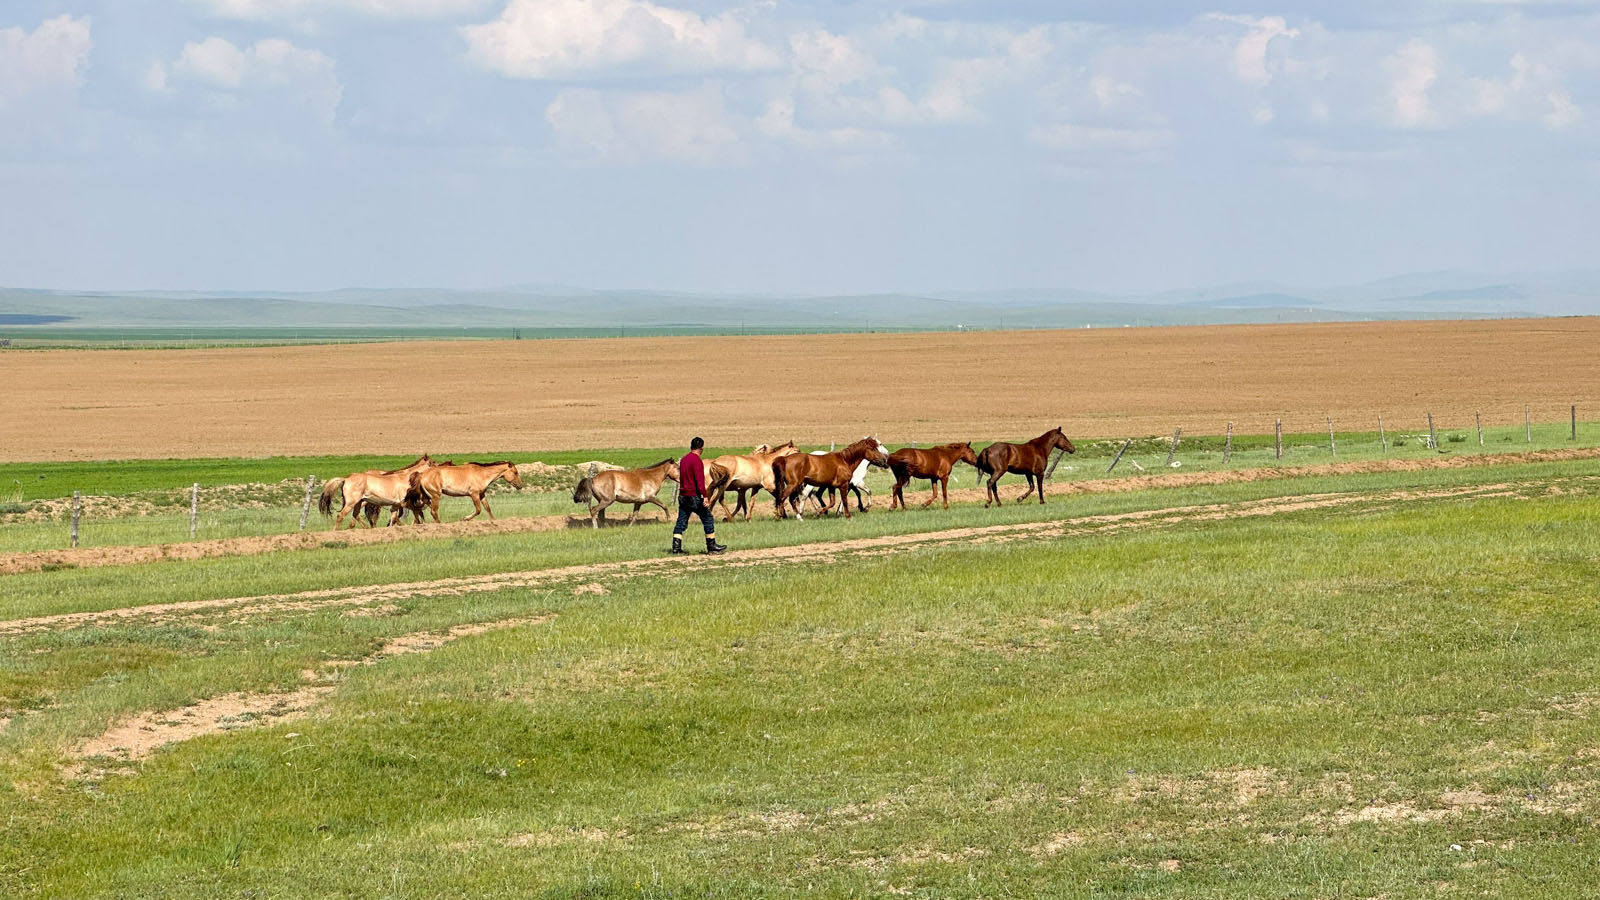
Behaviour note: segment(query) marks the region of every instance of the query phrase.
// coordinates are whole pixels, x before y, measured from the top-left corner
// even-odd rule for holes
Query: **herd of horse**
[[[872,498],[864,479],[869,467],[887,468],[895,478],[890,508],[907,509],[904,488],[913,480],[929,480],[931,493],[923,509],[942,499],[945,510],[949,508],[948,482],[955,464],[966,463],[986,477],[985,507],[1002,502],[997,483],[1006,474],[1024,475],[1028,487],[1016,502],[1035,496],[1044,504],[1044,486],[1062,455],[1077,452],[1059,426],[1026,443],[996,442],[977,452],[969,442],[892,451],[870,435],[836,451],[801,452],[792,441],[776,446],[762,445],[748,453],[715,457],[707,465],[707,483],[712,502],[729,522],[742,511],[746,522],[751,518],[751,502],[762,490],[773,496],[777,518],[802,517],[808,505],[825,515],[836,511],[851,518],[850,495],[855,495],[857,511],[864,511]],[[335,530],[348,518],[374,527],[381,510],[390,509],[389,525],[397,524],[410,511],[419,525],[429,512],[437,524],[441,497],[469,497],[475,508],[469,520],[485,512],[494,517],[485,493],[497,479],[521,489],[524,485],[515,464],[506,460],[484,463],[437,462],[425,454],[403,469],[362,471],[325,483],[318,505],[324,515],[335,515]],[[575,486],[573,502],[587,504],[592,526],[599,528],[607,508],[617,503],[633,505],[632,524],[646,503],[672,513],[658,495],[664,482],[679,480],[678,462],[670,458],[641,469],[591,472]],[[737,495],[736,507],[730,511],[725,500],[729,491]]]
[[[790,512],[801,519],[808,504],[824,515],[836,511],[851,518],[850,495],[854,494],[858,511],[865,511],[872,494],[865,484],[866,471],[872,466],[889,469],[895,479],[890,508],[908,508],[903,489],[913,480],[928,480],[932,492],[923,509],[942,499],[944,508],[949,508],[948,481],[956,462],[967,463],[987,477],[985,506],[1002,503],[997,482],[1006,474],[1024,475],[1028,486],[1018,503],[1035,495],[1044,504],[1044,485],[1062,454],[1077,451],[1059,427],[1025,443],[996,442],[978,453],[969,441],[921,449],[905,448],[891,452],[873,436],[864,437],[840,450],[803,453],[791,441],[775,446],[763,444],[747,454],[717,456],[706,465],[710,503],[721,511],[724,521],[732,521],[741,511],[748,522],[752,513],[750,501],[763,490],[773,496],[777,518],[787,518]],[[633,505],[632,525],[641,507],[649,502],[671,512],[656,496],[665,480],[678,480],[677,462],[668,459],[648,468],[592,473],[578,483],[572,501],[588,505],[592,525],[598,529],[609,506],[619,502]],[[730,512],[725,496],[732,491],[738,499]]]

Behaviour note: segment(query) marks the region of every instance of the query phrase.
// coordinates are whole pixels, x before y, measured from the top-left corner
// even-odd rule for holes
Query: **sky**
[[[346,287],[482,287],[529,284],[717,292],[815,293],[1050,288],[1137,292],[1239,282],[1334,285],[1427,270],[1519,271],[1594,268],[1600,227],[1600,0],[1315,0],[1254,4],[1158,0],[659,0],[6,0],[0,7],[0,286],[62,289],[319,290]]]

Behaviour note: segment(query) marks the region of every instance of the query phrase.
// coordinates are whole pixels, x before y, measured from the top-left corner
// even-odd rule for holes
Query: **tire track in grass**
[[[367,606],[420,597],[460,596],[516,588],[550,588],[578,582],[586,592],[607,581],[794,563],[833,561],[845,556],[874,556],[942,547],[1091,535],[1208,521],[1266,516],[1363,504],[1381,507],[1416,501],[1519,496],[1513,483],[1433,489],[1318,494],[1096,515],[1041,522],[979,526],[735,551],[716,556],[660,557],[413,582],[332,588],[289,593],[141,605],[98,611],[57,614],[0,621],[0,636],[140,620],[151,624],[219,617],[238,622],[259,615],[307,612],[344,606]],[[1572,485],[1590,478],[1564,479],[1570,490],[1586,490]]]

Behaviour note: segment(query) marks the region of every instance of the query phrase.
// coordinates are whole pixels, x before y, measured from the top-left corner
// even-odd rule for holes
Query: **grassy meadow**
[[[23,897],[1069,897],[1590,897],[1600,804],[1600,731],[1593,589],[1600,571],[1594,463],[1575,462],[1267,481],[1063,498],[1051,504],[868,515],[852,519],[725,526],[739,548],[1340,492],[1357,499],[1345,506],[1036,539],[937,545],[809,562],[681,571],[578,590],[572,583],[375,600],[366,605],[126,621],[0,636],[0,817],[0,895]],[[505,535],[4,577],[0,618],[659,557],[663,536],[658,528]],[[312,673],[332,689],[309,717],[173,743],[140,762],[74,761],[72,747],[128,716],[229,693],[292,691]],[[435,651],[342,668],[401,635],[534,617],[542,621],[454,640]],[[1477,491],[1453,498],[1378,500],[1395,489]]]

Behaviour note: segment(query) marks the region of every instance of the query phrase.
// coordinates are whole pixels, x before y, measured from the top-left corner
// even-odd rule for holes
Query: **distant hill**
[[[1049,289],[813,296],[741,294],[709,295],[665,291],[599,290],[547,285],[526,285],[484,290],[418,289],[350,289],[312,293],[256,292],[84,292],[0,289],[0,326],[15,335],[35,326],[94,329],[135,328],[678,328],[733,331],[818,329],[823,330],[1090,327],[1600,314],[1600,272],[1481,275],[1447,272],[1414,274],[1349,287],[1310,289],[1261,282],[1132,296]]]

